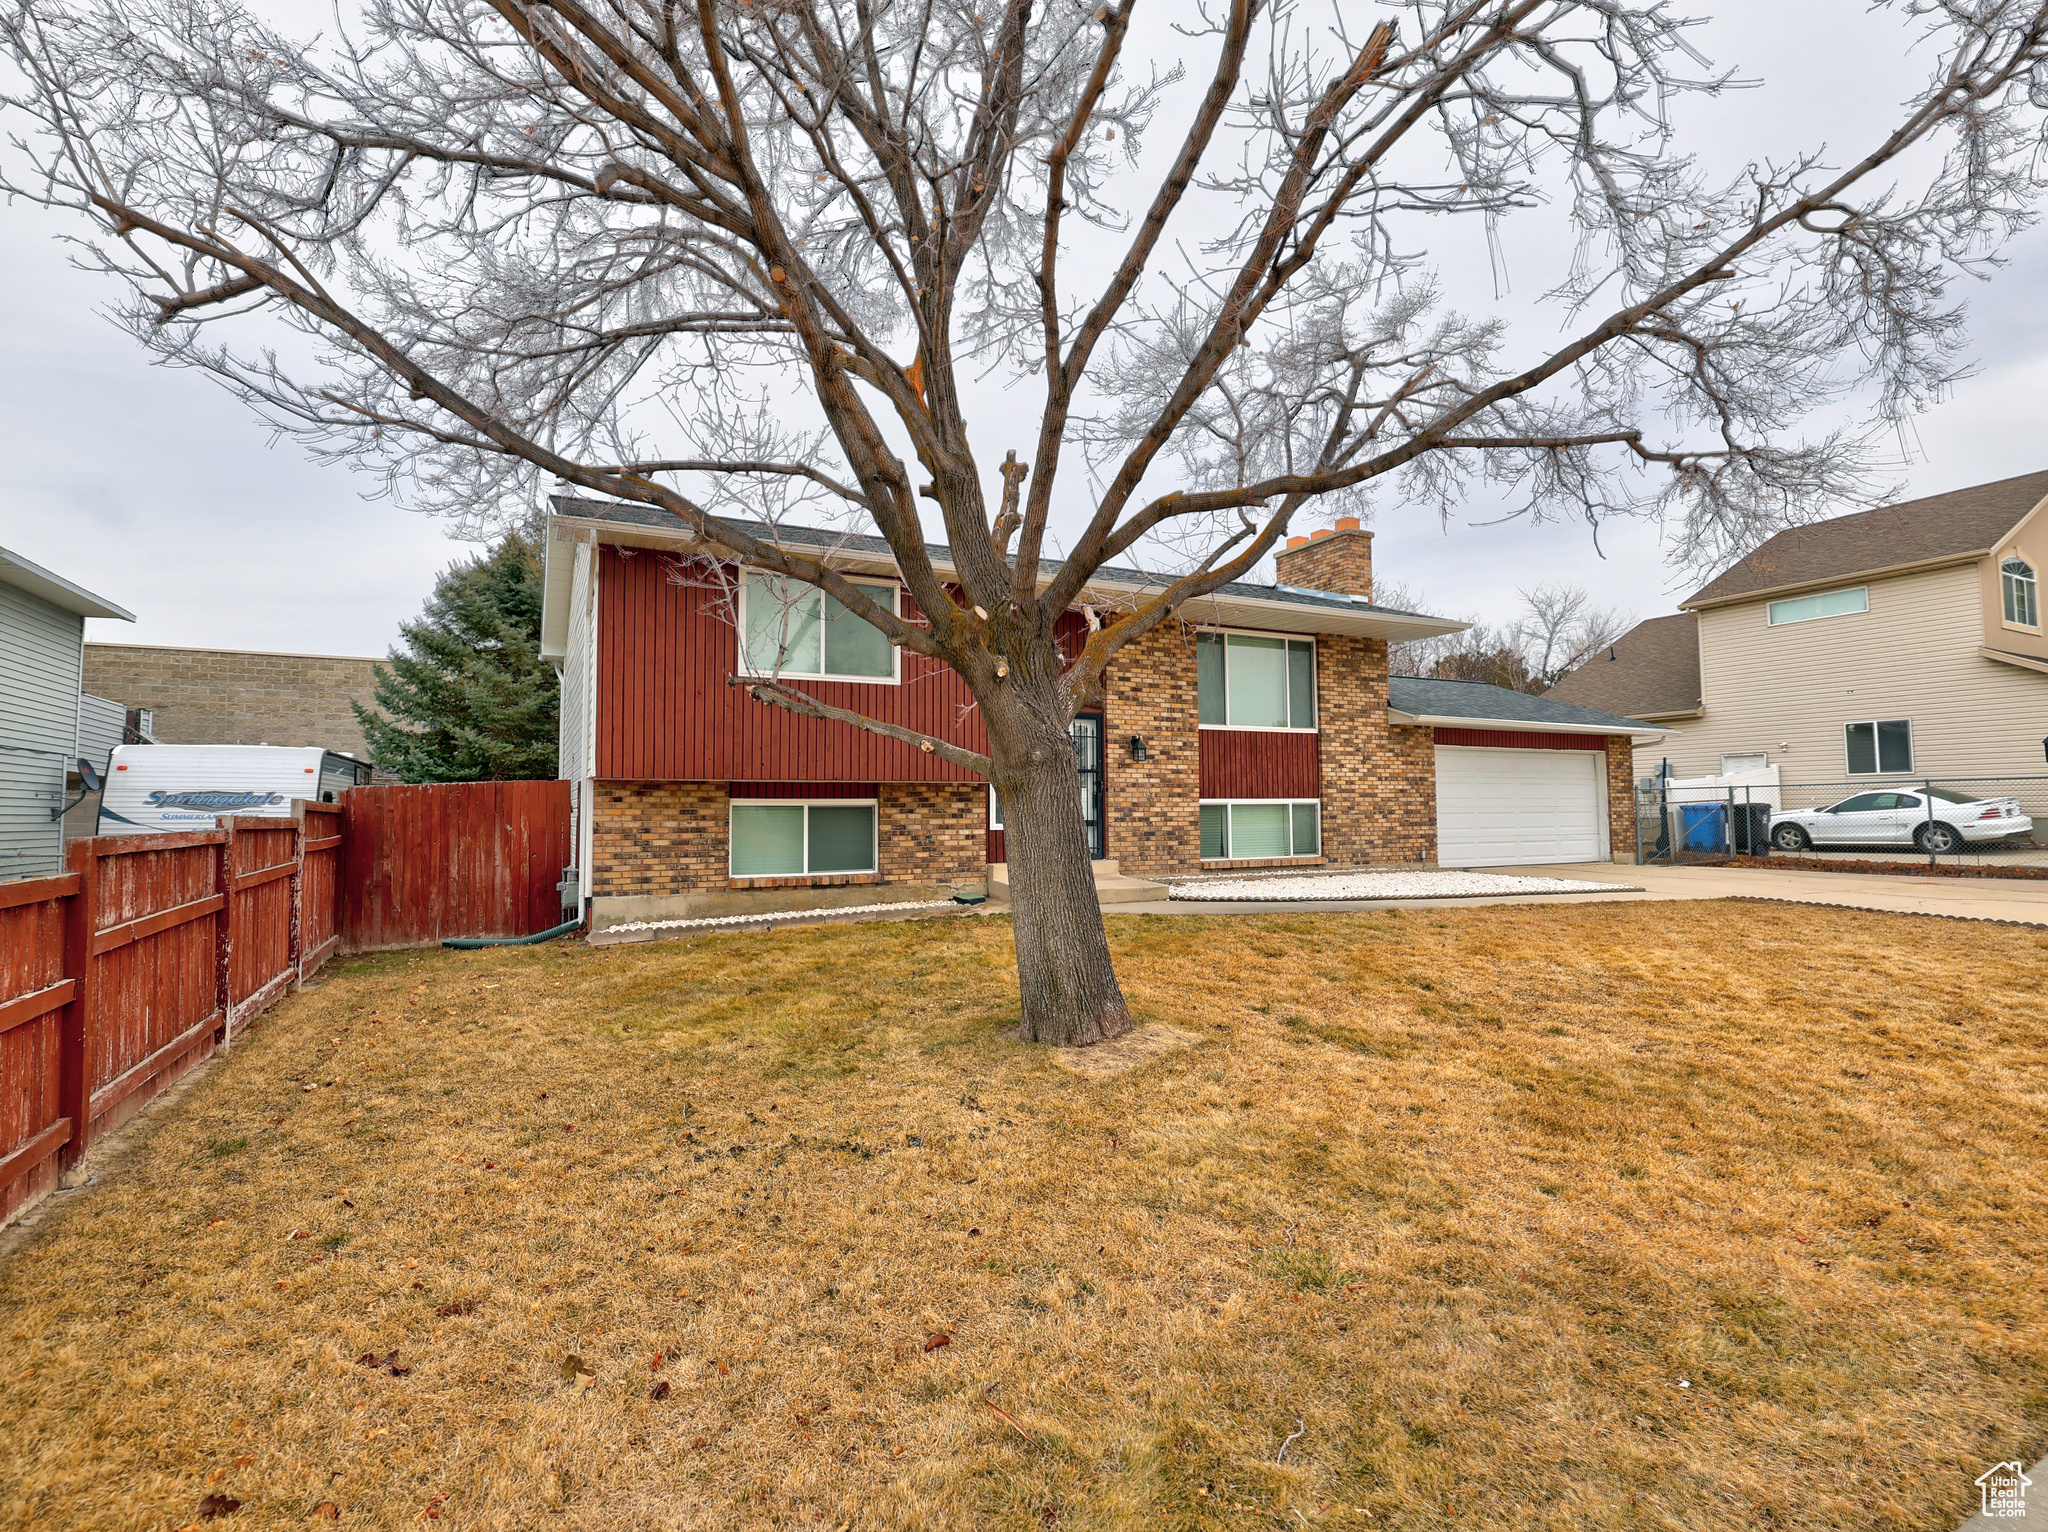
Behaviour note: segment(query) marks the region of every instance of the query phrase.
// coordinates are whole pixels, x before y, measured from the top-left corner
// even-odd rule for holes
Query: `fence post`
[[[227,833],[218,848],[216,887],[224,902],[216,923],[216,996],[221,1022],[216,1038],[217,1046],[225,1050],[232,1042],[234,1033],[232,966],[236,920],[235,876],[236,836],[234,816],[218,817],[216,826]]]
[[[1927,833],[1926,838],[1930,871],[1937,869],[1938,859],[1934,843],[1933,829],[1934,821],[1934,801],[1931,789],[1931,779],[1923,779],[1923,798],[1926,810]]]
[[[67,849],[68,870],[78,875],[79,887],[69,900],[64,913],[63,973],[74,982],[73,998],[65,1007],[61,1025],[59,1068],[59,1114],[70,1118],[70,1136],[60,1152],[60,1165],[68,1170],[87,1148],[91,1109],[93,1052],[97,1003],[92,940],[97,928],[99,867],[96,839],[74,841]]]
[[[305,859],[306,825],[305,802],[299,801],[293,805],[294,834],[293,870],[288,877],[289,893],[288,967],[293,976],[291,988],[298,988],[303,982],[303,880]]]

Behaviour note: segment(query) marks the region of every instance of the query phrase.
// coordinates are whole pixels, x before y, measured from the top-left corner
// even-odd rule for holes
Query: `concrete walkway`
[[[1590,885],[1586,894],[1551,894],[1452,899],[1321,902],[1271,901],[1229,903],[1160,900],[1115,905],[1113,914],[1171,914],[1286,913],[1404,908],[1455,908],[1475,905],[1757,898],[1875,910],[2048,926],[2048,880],[1926,878],[1733,868],[1628,866],[1613,863],[1487,869],[1509,874],[1580,880]]]

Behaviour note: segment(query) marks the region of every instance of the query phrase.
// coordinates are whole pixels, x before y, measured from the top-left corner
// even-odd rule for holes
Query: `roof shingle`
[[[1702,701],[1697,618],[1688,611],[1640,622],[1610,648],[1560,679],[1546,695],[1563,701],[1637,718],[1649,718],[1697,711]]]
[[[2048,470],[2011,478],[1789,529],[1773,537],[1680,605],[1689,608],[1759,594],[1782,587],[1847,578],[1900,565],[1987,552],[2048,494]]]

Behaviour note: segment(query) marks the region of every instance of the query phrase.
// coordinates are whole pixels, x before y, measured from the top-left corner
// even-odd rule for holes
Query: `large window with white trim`
[[[733,878],[868,873],[877,871],[877,815],[875,802],[839,800],[801,801],[779,800],[735,800],[730,811],[730,871]]]
[[[1200,804],[1201,857],[1205,860],[1263,859],[1319,855],[1320,824],[1319,803],[1314,800],[1270,800],[1262,801],[1205,801]]]
[[[2008,624],[2036,629],[2040,624],[2036,572],[2027,561],[2012,555],[2003,560],[2001,566],[2004,619]]]
[[[1207,630],[1197,635],[1198,722],[1204,727],[1313,731],[1316,727],[1316,647],[1312,639]]]
[[[851,612],[830,593],[778,575],[747,570],[740,593],[741,662],[747,674],[790,678],[888,682],[897,680],[897,649],[879,629]],[[899,613],[897,585],[891,582],[854,580],[861,591],[891,613]]]

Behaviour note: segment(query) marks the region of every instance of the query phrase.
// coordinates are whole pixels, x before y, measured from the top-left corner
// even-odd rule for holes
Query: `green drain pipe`
[[[507,945],[535,945],[549,941],[579,929],[583,923],[580,916],[548,930],[525,936],[501,938],[467,938],[447,939],[441,944],[444,949],[472,950]]]

